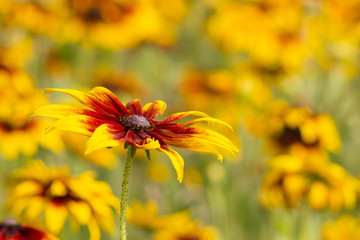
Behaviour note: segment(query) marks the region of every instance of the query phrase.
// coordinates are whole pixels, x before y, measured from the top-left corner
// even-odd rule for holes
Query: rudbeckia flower
[[[128,212],[127,217],[128,221],[139,228],[142,228],[151,231],[155,240],[219,240],[217,231],[213,226],[204,226],[200,221],[194,221],[188,211],[182,211],[160,216],[158,213],[157,205],[153,202],[147,202],[145,205],[139,202],[135,202],[130,206],[128,206]]]
[[[270,161],[270,171],[266,173],[260,195],[261,200],[264,205],[269,208],[280,207],[293,208],[299,205],[302,200],[306,200],[311,208],[317,210],[326,210],[339,211],[345,209],[352,209],[356,206],[357,198],[357,194],[359,187],[359,180],[347,173],[345,169],[336,163],[330,162],[326,158],[322,159],[317,159],[309,157],[305,159],[294,155],[279,155]]]
[[[90,236],[90,240],[101,240],[101,228],[110,234],[114,229],[114,217],[113,208],[117,207],[119,201],[117,197],[113,195],[111,189],[107,183],[95,180],[91,172],[85,172],[78,176],[70,175],[68,167],[47,167],[43,162],[39,161],[31,161],[28,167],[15,171],[13,178],[15,185],[11,190],[8,198],[6,202],[6,209],[13,214],[27,222],[43,224],[48,231],[53,234],[59,234],[63,228],[68,218],[74,230],[85,224],[89,228]]]
[[[222,121],[211,117],[204,113],[196,111],[192,111],[176,113],[163,120],[158,121],[154,118],[163,113],[166,108],[166,104],[161,101],[146,104],[143,108],[139,100],[134,100],[124,105],[112,92],[105,88],[101,87],[96,87],[87,93],[68,89],[45,89],[46,93],[58,92],[67,94],[75,98],[90,109],[77,108],[65,105],[50,105],[42,107],[35,111],[34,116],[44,116],[59,119],[49,126],[48,131],[55,129],[73,132],[83,134],[91,137],[85,146],[85,155],[99,149],[120,146],[128,142],[133,148],[149,150],[155,149],[166,154],[171,160],[174,166],[178,176],[178,180],[182,182],[184,161],[180,154],[173,150],[169,145],[198,152],[207,152],[216,154],[219,160],[223,160],[223,156],[219,153],[219,149],[225,149],[233,154],[239,150],[224,136],[212,130],[201,128],[190,127],[196,123],[201,122],[218,123],[230,127],[229,125]],[[190,115],[200,117],[195,119],[181,123],[174,122]]]
[[[16,222],[12,220],[7,220],[5,221],[0,223],[0,240],[57,240],[57,238],[48,233],[42,231],[32,227],[21,225]]]
[[[349,214],[342,214],[337,220],[333,221],[327,221],[323,226],[321,232],[321,239],[324,240],[337,240],[342,239],[346,240],[355,239],[360,239],[360,221],[358,217],[357,216],[353,216]]]

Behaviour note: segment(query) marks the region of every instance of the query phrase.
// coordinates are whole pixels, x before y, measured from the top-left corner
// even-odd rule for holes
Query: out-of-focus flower
[[[51,105],[40,108],[33,114],[36,116],[44,116],[59,119],[49,127],[48,131],[55,129],[68,131],[82,134],[91,137],[85,147],[85,154],[107,147],[115,147],[123,145],[127,143],[136,148],[148,150],[155,149],[168,155],[172,162],[178,175],[178,180],[182,182],[183,174],[183,168],[184,162],[182,157],[175,151],[168,146],[170,145],[198,152],[207,152],[217,154],[218,159],[222,160],[222,156],[218,150],[224,149],[234,154],[238,149],[224,136],[214,131],[204,128],[188,127],[199,122],[218,123],[230,127],[229,125],[222,121],[211,117],[204,113],[196,111],[192,111],[176,113],[161,121],[153,120],[156,116],[163,113],[166,108],[166,104],[160,100],[153,103],[149,103],[142,107],[139,100],[135,100],[130,102],[125,106],[112,92],[105,88],[101,87],[97,87],[87,93],[74,90],[62,89],[46,89],[47,93],[57,92],[64,93],[74,97],[91,109],[85,109],[73,107],[65,105]],[[199,118],[182,123],[173,123],[190,115],[199,116]]]
[[[149,202],[143,205],[139,202],[135,202],[135,203],[128,207],[127,220],[132,224],[139,227],[151,230],[156,240],[191,240],[195,239],[200,240],[216,240],[218,239],[216,230],[212,227],[207,226],[203,226],[198,222],[191,220],[189,212],[186,211],[178,212],[168,215],[159,216],[156,204],[151,202]]]
[[[207,226],[202,226],[201,224],[197,222],[190,221],[185,224],[181,226],[174,226],[171,228],[160,230],[155,232],[154,235],[154,239],[157,240],[180,240],[178,239],[185,240],[217,240],[219,239],[216,231],[215,228]]]
[[[300,37],[302,10],[302,4],[300,0],[294,1],[287,0],[285,1],[262,0],[260,1],[219,1],[219,3],[214,5],[215,11],[208,21],[207,29],[211,39],[227,52],[244,52],[250,56],[256,63],[264,68],[269,70],[281,68],[285,73],[293,73],[299,71],[306,55],[306,49]],[[233,30],[236,25],[236,31]]]
[[[162,182],[166,181],[169,177],[168,169],[166,165],[165,164],[161,162],[156,160],[152,160],[152,163],[148,165],[147,169],[147,173],[151,179],[157,182]],[[186,175],[186,172],[185,173]]]
[[[106,88],[115,93],[118,93],[123,95],[136,96],[143,96],[145,93],[141,86],[142,85],[139,79],[138,79],[132,74],[127,72],[113,71],[109,69],[102,68],[95,71],[93,75],[92,86],[90,87],[98,86],[102,86]]]
[[[38,145],[55,151],[59,151],[63,148],[63,144],[60,138],[57,134],[44,135],[42,129],[49,124],[48,120],[42,119],[33,120],[29,121],[29,118],[34,110],[42,105],[46,104],[47,100],[39,89],[35,87],[32,78],[24,71],[21,68],[25,60],[15,57],[19,55],[18,51],[24,50],[24,54],[29,47],[26,43],[18,45],[13,48],[0,48],[0,137],[0,150],[7,159],[14,159],[18,157],[20,153],[30,157],[37,153]]]
[[[81,174],[80,176],[71,176],[67,167],[56,167],[48,168],[43,162],[39,161],[32,161],[27,168],[17,170],[14,174],[14,180],[17,184],[12,188],[6,203],[7,209],[15,215],[23,219],[27,222],[38,222],[43,220],[46,228],[51,233],[58,234],[62,229],[65,223],[66,219],[70,219],[71,225],[78,229],[81,225],[87,225],[90,232],[91,240],[100,240],[100,227],[110,234],[114,229],[114,216],[112,208],[116,208],[120,201],[113,195],[110,187],[104,182],[94,180],[93,174],[89,172]]]
[[[60,37],[67,41],[77,41],[81,40],[92,45],[108,48],[113,48],[134,47],[145,41],[149,41],[164,45],[173,45],[177,24],[183,16],[175,18],[170,18],[172,12],[176,13],[177,10],[184,7],[183,1],[174,8],[168,8],[166,14],[161,10],[164,8],[157,8],[163,1],[156,0],[152,1],[138,0],[135,1],[131,0],[118,1],[106,0],[84,1],[80,0],[65,1],[63,8],[66,13],[66,17],[64,20],[64,24],[60,32]]]
[[[297,206],[301,200],[305,197],[308,190],[309,185],[309,181],[303,173],[304,168],[304,164],[303,160],[297,157],[291,156],[279,156],[272,160],[274,162],[279,164],[271,164],[276,166],[265,174],[260,194],[260,197],[262,204],[269,208],[274,207],[279,207],[292,208]]]
[[[357,192],[359,189],[359,181],[347,173],[340,165],[330,162],[325,159],[314,159],[310,158],[306,159],[290,155],[281,155],[274,158],[270,163],[271,169],[265,176],[260,196],[263,204],[268,207],[284,207],[289,208],[296,207],[302,200],[306,199],[312,209],[320,210],[327,209],[335,211],[343,209],[352,209],[356,206]]]
[[[177,29],[177,25],[187,13],[187,2],[184,0],[178,0],[174,1],[170,4],[163,0],[124,0],[120,1],[110,0],[82,0],[28,1],[2,0],[2,5],[0,9],[7,24],[24,27],[36,33],[45,34],[53,37],[56,41],[65,42],[82,42],[88,45],[113,49],[134,47],[145,41],[154,42],[158,44],[167,46],[172,45],[175,41]]]
[[[239,122],[241,118],[241,111],[239,111],[237,84],[240,81],[234,73],[228,70],[223,69],[209,70],[200,70],[192,69],[181,79],[181,90],[188,109],[198,109],[204,112],[206,112],[217,118],[221,118],[232,126],[236,126]]]
[[[2,13],[5,25],[10,26],[17,26],[25,28],[29,30],[34,33],[50,35],[54,35],[59,24],[58,13],[56,10],[57,5],[52,1],[45,1],[41,0],[31,1],[1,0],[0,0],[0,13]]]
[[[339,151],[341,144],[340,138],[333,120],[329,115],[313,113],[310,108],[300,107],[291,107],[285,102],[280,101],[270,104],[269,106],[262,115],[255,116],[252,118],[248,119],[248,125],[254,133],[265,138],[268,143],[268,148],[271,152],[278,153],[287,153],[305,155],[308,153],[314,154],[323,153],[327,151],[335,153]]]
[[[169,215],[159,216],[157,205],[153,202],[148,202],[143,205],[140,201],[135,201],[134,203],[127,207],[127,220],[132,224],[139,227],[152,230],[168,228],[186,222],[189,218],[189,213],[186,211],[176,213]]]
[[[236,99],[236,76],[227,70],[222,70],[217,70],[207,71],[193,70],[189,71],[183,78],[181,88],[188,106],[198,109],[213,111],[216,109],[220,109],[225,107],[227,110],[229,105],[233,105]]]
[[[324,240],[351,240],[360,239],[360,221],[358,217],[356,217],[349,215],[341,215],[336,221],[328,222],[325,223],[322,228],[321,235],[321,239]]]
[[[116,162],[116,153],[113,151],[106,149],[101,149],[93,152],[87,155],[84,155],[84,151],[85,151],[82,147],[78,147],[85,145],[88,139],[88,137],[81,135],[67,132],[63,132],[65,133],[61,134],[62,137],[67,149],[72,153],[79,157],[84,158],[85,160],[105,168],[113,168]]]
[[[57,238],[50,234],[32,227],[27,226],[19,224],[15,221],[11,220],[7,220],[0,223],[0,240],[57,240]]]

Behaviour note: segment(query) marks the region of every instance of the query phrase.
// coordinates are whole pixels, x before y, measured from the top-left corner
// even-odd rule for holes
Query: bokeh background
[[[61,239],[118,239],[118,212],[125,149],[105,149],[84,157],[82,146],[87,137],[56,131],[45,134],[45,129],[52,121],[44,118],[29,118],[36,108],[50,103],[80,105],[72,99],[60,94],[44,95],[42,88],[68,88],[85,91],[97,86],[108,87],[123,103],[139,98],[143,104],[162,99],[168,106],[164,117],[176,112],[191,110],[201,111],[230,124],[234,131],[218,126],[213,127],[233,141],[242,151],[236,156],[226,156],[221,164],[215,156],[177,149],[185,161],[185,174],[183,183],[176,182],[176,174],[167,156],[155,151],[151,152],[151,161],[147,160],[145,152],[138,151],[132,169],[129,189],[128,226],[128,239],[181,240],[298,239],[360,239],[359,199],[360,147],[359,129],[360,123],[360,73],[360,0],[71,0],[0,0],[0,206],[0,221],[11,219],[53,233]]]

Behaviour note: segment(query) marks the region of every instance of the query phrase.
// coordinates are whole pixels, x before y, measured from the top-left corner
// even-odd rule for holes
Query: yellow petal
[[[78,113],[80,109],[75,107],[65,105],[55,104],[53,105],[47,105],[39,108],[35,110],[31,117],[32,118],[36,116],[40,116],[47,117],[51,118],[58,119],[71,115],[76,114]]]
[[[189,111],[185,112],[181,112],[170,115],[169,117],[162,121],[160,121],[160,124],[165,123],[173,122],[188,116],[191,115],[195,116],[202,117],[206,118],[209,117],[208,115],[202,112],[196,111]]]
[[[132,146],[133,144],[136,148],[140,149],[144,149],[148,150],[157,149],[161,147],[159,142],[160,141],[149,138],[147,138],[145,143],[140,145],[135,143],[136,142],[132,142]]]
[[[51,124],[46,130],[46,132],[49,132],[55,130],[60,130],[72,132],[82,134],[87,136],[91,136],[92,132],[91,130],[92,126],[88,123],[93,119],[91,117],[83,115],[72,115],[60,119]]]
[[[171,160],[174,167],[177,173],[178,179],[178,180],[181,184],[183,177],[183,175],[184,161],[180,154],[177,153],[177,152],[170,148],[165,148],[167,149],[161,148],[156,149],[158,150],[168,155],[168,156]]]
[[[56,234],[58,234],[61,230],[64,225],[65,222],[68,215],[68,212],[65,206],[63,205],[56,204],[49,202],[46,207],[45,210],[45,223],[49,232]]]
[[[197,152],[206,152],[213,153],[217,154],[219,160],[222,160],[222,155],[218,151],[218,149],[224,149],[229,151],[233,156],[235,152],[239,152],[239,149],[232,144],[229,139],[222,135],[214,131],[207,129],[199,129],[199,133],[191,134],[186,134],[183,136],[180,134],[173,134],[163,129],[165,135],[175,136],[169,139],[163,139],[168,144],[177,147],[186,149]]]
[[[12,196],[17,197],[32,196],[38,194],[39,194],[43,191],[43,187],[41,184],[34,181],[28,180],[30,181],[25,181],[18,184],[14,189],[12,193]]]
[[[88,141],[85,147],[85,155],[86,155],[96,150],[98,150],[107,147],[116,147],[121,145],[124,143],[120,141],[122,140],[116,140],[114,139],[114,135],[109,132],[109,127],[105,124],[103,124],[97,128],[94,132],[91,137]]]
[[[35,220],[39,217],[42,212],[44,208],[44,198],[39,196],[37,196],[30,198],[27,203],[29,207],[27,208],[26,215],[27,219],[28,219],[31,221]]]
[[[87,105],[88,101],[88,97],[87,94],[76,90],[68,89],[60,89],[50,88],[46,88],[45,87],[44,92],[48,94],[51,93],[57,92],[67,94],[77,99],[77,100],[85,105]]]
[[[199,118],[192,120],[188,122],[179,124],[181,126],[186,126],[191,125],[195,123],[201,122],[216,123],[223,125],[231,129],[232,131],[232,127],[230,125],[223,121],[215,118],[209,117],[205,117],[203,118]]]
[[[90,234],[90,239],[88,240],[100,240],[101,234],[100,229],[98,224],[94,218],[92,218],[90,222],[89,221],[88,226]]]
[[[89,223],[90,219],[92,215],[92,211],[88,203],[80,201],[72,201],[70,202],[69,202],[67,206],[68,206],[70,212],[80,224],[85,224]]]
[[[64,183],[59,180],[54,180],[49,188],[49,192],[50,192],[52,196],[64,196],[66,195],[68,191]]]

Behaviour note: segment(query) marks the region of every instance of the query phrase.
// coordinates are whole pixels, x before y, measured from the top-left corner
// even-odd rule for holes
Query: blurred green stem
[[[128,185],[130,174],[130,170],[132,161],[135,154],[136,149],[131,146],[129,146],[127,151],[127,155],[124,168],[123,174],[122,191],[121,195],[120,212],[120,240],[126,240],[126,213],[127,199]]]

